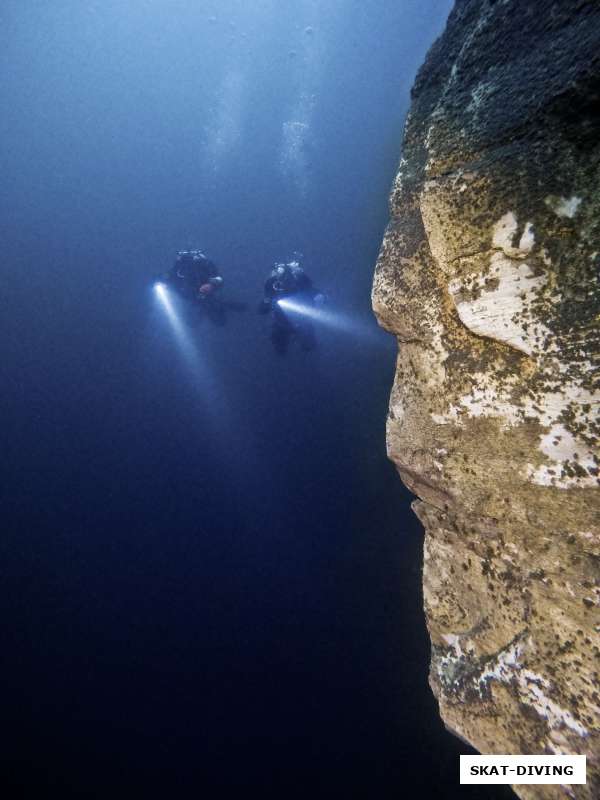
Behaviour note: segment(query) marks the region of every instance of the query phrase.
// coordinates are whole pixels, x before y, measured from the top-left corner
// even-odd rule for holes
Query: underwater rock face
[[[399,352],[388,417],[388,451],[406,485],[418,496],[413,506],[426,530],[423,578],[425,609],[432,645],[430,682],[448,727],[483,753],[572,753],[588,755],[588,786],[515,786],[522,798],[600,797],[600,615],[599,611],[600,515],[599,479],[600,381],[600,4],[578,0],[458,0],[442,37],[435,43],[417,77],[403,145],[403,155],[391,198],[391,219],[377,263],[372,302],[381,325],[397,336]]]

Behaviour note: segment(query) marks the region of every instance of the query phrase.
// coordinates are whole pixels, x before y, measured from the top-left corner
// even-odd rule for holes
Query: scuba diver
[[[316,346],[316,340],[310,316],[311,310],[324,303],[324,295],[317,290],[297,259],[286,263],[276,263],[273,268],[264,286],[264,297],[258,309],[261,314],[271,313],[271,340],[277,354],[284,355],[287,351],[292,338],[297,337],[303,350],[313,350]],[[290,300],[290,305],[286,308],[285,300]]]
[[[203,300],[215,294],[223,285],[223,279],[220,275],[214,263],[210,260],[199,250],[185,250],[177,252],[177,257],[170,271],[164,275],[162,280],[177,291],[181,296],[191,300]]]
[[[225,325],[227,310],[245,310],[245,306],[239,303],[225,302],[220,295],[224,281],[215,264],[199,250],[182,250],[177,253],[177,257],[171,269],[166,273],[158,278],[158,283],[163,283],[172,288],[182,297],[198,306],[215,325]]]

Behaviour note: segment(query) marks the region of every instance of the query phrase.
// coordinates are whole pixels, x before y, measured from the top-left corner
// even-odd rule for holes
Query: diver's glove
[[[199,287],[198,292],[200,298],[202,299],[208,297],[212,293],[215,288],[213,284],[209,282],[204,284]]]
[[[267,314],[271,310],[272,302],[269,298],[265,298],[260,302],[257,310],[259,314]]]

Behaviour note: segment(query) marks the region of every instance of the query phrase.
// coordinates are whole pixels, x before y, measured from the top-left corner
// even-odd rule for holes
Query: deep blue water
[[[396,344],[376,327],[369,308],[372,272],[387,219],[387,202],[414,74],[448,15],[450,0],[192,2],[188,0],[4,1],[0,13],[0,130],[2,262],[0,404],[3,425],[0,560],[2,572],[2,784],[5,797],[99,797],[197,796],[205,790],[260,789],[268,796],[329,790],[333,796],[396,798],[411,784],[411,796],[458,797],[458,754],[468,750],[444,730],[427,684],[428,646],[420,590],[422,534],[385,450],[385,418]],[[254,313],[269,266],[302,250],[306,269],[325,293],[341,327],[319,327],[317,351],[274,355],[265,321]],[[221,328],[188,316],[178,339],[151,288],[150,276],[167,268],[181,247],[202,247],[222,268],[229,298],[250,304]]]

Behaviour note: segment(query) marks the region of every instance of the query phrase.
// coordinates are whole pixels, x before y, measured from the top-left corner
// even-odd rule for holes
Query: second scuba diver
[[[271,313],[271,340],[276,352],[282,356],[286,353],[292,338],[297,337],[303,350],[312,350],[316,345],[314,330],[309,314],[305,313],[324,302],[324,296],[314,286],[311,280],[296,259],[287,263],[276,263],[273,268],[264,286],[264,296],[259,307],[259,313],[266,314]],[[290,300],[289,306],[284,302]]]

